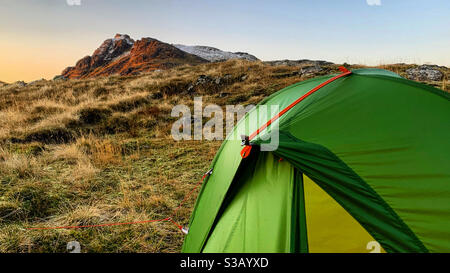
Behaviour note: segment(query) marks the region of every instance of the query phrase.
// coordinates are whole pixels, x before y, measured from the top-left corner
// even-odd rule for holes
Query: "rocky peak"
[[[197,56],[182,51],[171,45],[152,38],[142,38],[141,40],[135,41],[125,34],[116,34],[113,38],[105,40],[94,52],[92,56],[87,56],[78,61],[74,67],[68,67],[62,72],[62,76],[66,78],[86,78],[91,77],[106,76],[114,74],[128,75],[143,72],[153,71],[157,69],[168,68],[178,65],[187,64],[197,64],[207,62],[207,61]]]
[[[134,40],[130,38],[130,36],[126,34],[116,34],[113,39],[114,40],[124,40],[128,43],[130,44],[134,44]]]
[[[91,64],[94,68],[102,65],[128,52],[134,44],[134,40],[127,35],[120,34],[116,34],[114,38],[105,40],[99,48],[95,50],[92,56],[92,62]]]

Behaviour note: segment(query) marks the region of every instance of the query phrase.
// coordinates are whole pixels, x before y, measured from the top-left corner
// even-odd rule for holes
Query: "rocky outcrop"
[[[117,34],[113,39],[109,39],[103,42],[101,46],[95,51],[92,56],[87,56],[78,61],[75,66],[66,68],[60,75],[66,78],[87,78],[92,77],[107,76],[115,74],[125,75],[129,75],[161,69],[171,68],[178,65],[189,64],[193,65],[203,63],[208,61],[196,56],[185,52],[171,45],[152,38],[146,38],[136,41],[132,40],[128,35]]]
[[[300,68],[299,75],[302,76],[312,76],[323,71],[322,67],[319,65],[312,65],[310,66],[305,66]]]
[[[406,71],[406,77],[411,80],[422,81],[442,81],[444,76],[444,75],[439,69],[440,67],[436,65],[422,65],[417,67],[408,69]]]
[[[23,87],[27,86],[27,83],[23,81],[17,81],[12,84],[18,87]]]
[[[218,91],[221,87],[233,84],[233,83],[245,81],[249,76],[245,74],[234,76],[230,74],[225,74],[227,75],[214,77],[207,75],[200,75],[197,80],[188,85],[187,92],[192,93],[196,91],[197,89],[201,88],[206,89],[213,92]]]
[[[211,62],[217,62],[226,61],[232,59],[242,59],[250,61],[258,61],[259,59],[252,55],[244,52],[231,52],[223,51],[219,49],[213,47],[205,46],[190,46],[179,44],[174,44],[174,46],[183,51],[200,57],[207,60]]]

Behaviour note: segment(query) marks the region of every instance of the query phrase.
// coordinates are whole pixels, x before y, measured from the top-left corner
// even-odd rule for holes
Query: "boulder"
[[[444,74],[439,70],[438,69],[439,67],[435,65],[422,65],[417,67],[406,70],[406,77],[411,80],[422,81],[442,81],[444,76]]]

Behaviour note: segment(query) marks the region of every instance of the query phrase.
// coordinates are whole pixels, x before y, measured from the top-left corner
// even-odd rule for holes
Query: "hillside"
[[[270,63],[231,60],[226,62],[187,65],[135,75],[119,75],[97,78],[47,81],[43,80],[28,85],[19,83],[0,86],[0,191],[0,252],[66,252],[67,243],[75,240],[81,243],[82,252],[179,252],[184,236],[173,224],[167,222],[70,230],[26,230],[27,227],[45,227],[99,224],[148,220],[168,217],[195,185],[207,169],[221,143],[217,141],[173,141],[170,135],[171,126],[176,119],[170,115],[174,105],[185,104],[192,107],[194,96],[203,96],[203,104],[213,103],[223,106],[231,104],[256,104],[269,95],[293,83],[317,76],[338,72],[338,65],[329,63],[293,62]],[[187,224],[195,198],[190,198],[173,219],[183,225]],[[400,64],[381,67],[405,76],[411,75],[418,66]],[[449,92],[450,86],[446,81],[450,73],[448,68],[439,67],[444,79],[426,82]],[[419,69],[415,75],[429,75]],[[100,73],[96,69],[82,76]],[[111,60],[117,57],[114,53],[106,59]],[[126,60],[133,60],[131,53]]]
[[[181,65],[195,65],[208,62],[216,62],[225,61],[233,59],[242,59],[250,61],[258,61],[256,57],[247,53],[239,52],[231,53],[216,48],[205,46],[187,46],[179,44],[175,45],[168,44],[152,38],[145,38],[135,41],[129,35],[123,34],[116,34],[113,38],[105,40],[93,53],[91,56],[86,56],[78,61],[75,65],[64,69],[58,78],[79,79],[116,75],[135,75],[152,71],[172,68]]]

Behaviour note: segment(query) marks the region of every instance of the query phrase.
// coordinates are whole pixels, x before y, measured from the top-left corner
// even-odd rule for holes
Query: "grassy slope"
[[[132,77],[113,77],[90,80],[76,80],[56,82],[41,82],[25,87],[11,85],[0,88],[0,252],[65,252],[67,242],[75,240],[81,242],[82,252],[179,252],[184,237],[173,224],[165,222],[111,227],[64,230],[26,231],[24,227],[41,227],[97,224],[148,220],[168,217],[198,181],[209,165],[220,145],[220,141],[190,141],[174,142],[170,136],[170,129],[176,118],[169,117],[172,107],[178,104],[192,105],[192,97],[203,96],[204,104],[213,103],[223,106],[229,104],[255,104],[275,91],[306,78],[292,75],[299,68],[287,67],[271,67],[263,64],[238,61],[230,61],[225,63],[184,67]],[[195,198],[191,198],[178,212],[175,219],[183,225],[187,224]],[[206,83],[187,93],[188,86],[196,81],[200,75],[223,78],[220,83]],[[398,65],[383,67],[402,74],[407,67]],[[321,74],[337,72],[337,66],[328,66]],[[449,86],[444,82],[433,84],[449,91]]]

